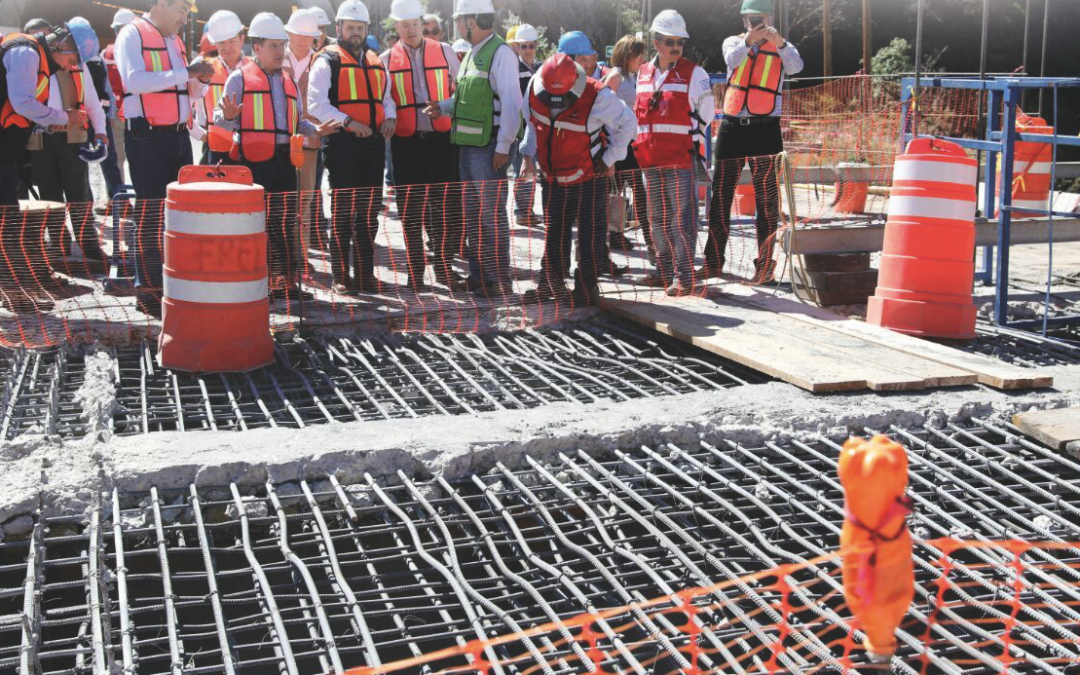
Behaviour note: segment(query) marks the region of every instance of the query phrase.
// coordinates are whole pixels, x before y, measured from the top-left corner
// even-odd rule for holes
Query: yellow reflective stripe
[[[437,99],[441,101],[449,98],[445,91],[445,84],[444,70],[435,70],[437,94]]]
[[[743,59],[743,61],[736,73],[733,84],[740,86],[746,85],[743,79],[749,61],[749,57]]]
[[[39,97],[43,95],[48,89],[49,85],[49,79],[44,77],[40,77],[38,85],[36,91],[36,96]]]
[[[404,104],[408,103],[407,93],[405,88],[404,77],[404,73],[396,73],[394,76],[398,91],[399,103]]]
[[[349,101],[354,101],[358,100],[356,77],[356,70],[353,68],[348,68],[347,70],[350,89]]]
[[[266,130],[265,117],[265,111],[264,94],[256,94],[253,96],[254,108],[253,114],[254,118],[254,128],[257,130]]]
[[[763,87],[767,87],[769,78],[773,65],[774,57],[769,54],[766,58],[761,78],[760,79],[759,86]]]
[[[160,52],[156,51],[150,51],[151,62],[151,66],[152,72],[162,72],[163,69]]]

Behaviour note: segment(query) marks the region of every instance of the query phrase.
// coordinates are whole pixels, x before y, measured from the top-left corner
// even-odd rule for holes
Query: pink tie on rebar
[[[977,311],[973,301],[976,187],[978,165],[958,144],[921,137],[911,142],[904,154],[896,158],[877,291],[868,304],[867,322],[899,332],[918,336],[963,339],[974,338]]]

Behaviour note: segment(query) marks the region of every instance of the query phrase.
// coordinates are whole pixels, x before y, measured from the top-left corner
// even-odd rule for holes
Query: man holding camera
[[[754,186],[757,211],[756,231],[758,246],[753,283],[765,284],[774,282],[773,246],[779,218],[780,200],[774,157],[784,150],[780,122],[784,76],[801,72],[804,64],[795,46],[787,42],[772,24],[773,0],[744,0],[741,11],[747,33],[725,39],[723,50],[728,70],[728,83],[723,106],[724,117],[716,140],[712,197],[709,210],[709,235],[705,250],[705,264],[697,276],[701,280],[719,277],[723,268],[730,229],[730,213],[736,187],[744,165],[749,161]]]

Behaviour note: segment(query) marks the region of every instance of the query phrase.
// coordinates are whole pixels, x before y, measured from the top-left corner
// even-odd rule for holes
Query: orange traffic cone
[[[888,661],[896,649],[895,632],[914,598],[914,579],[912,543],[905,519],[912,509],[910,500],[905,494],[908,483],[906,449],[883,435],[872,439],[852,438],[845,443],[839,462],[839,476],[845,490],[846,517],[841,536],[842,566],[845,597],[866,636],[864,646],[873,661]]]

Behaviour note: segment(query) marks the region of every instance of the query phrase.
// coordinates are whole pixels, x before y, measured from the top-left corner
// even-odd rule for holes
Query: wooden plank
[[[911,355],[975,374],[979,383],[998,389],[1011,390],[1044,388],[1053,387],[1053,376],[1033,370],[1016,367],[985,356],[964,352],[932,341],[898,333],[859,321],[851,320],[830,311],[784,298],[766,294],[741,286],[728,284],[722,287],[723,291],[750,305],[785,315],[805,324],[830,328]]]
[[[1013,424],[1022,430],[1024,434],[1052,448],[1062,451],[1068,450],[1070,445],[1080,445],[1080,407],[1040,411],[1032,411],[1014,415]]]
[[[858,338],[842,335],[828,329],[794,322],[788,318],[725,298],[697,298],[665,299],[657,303],[621,300],[610,297],[602,302],[605,309],[696,345],[714,353],[815,393],[869,389],[877,391],[912,391],[934,386],[956,386],[974,383],[972,374],[918,358],[905,355]]]

